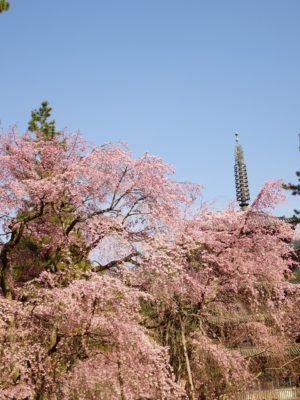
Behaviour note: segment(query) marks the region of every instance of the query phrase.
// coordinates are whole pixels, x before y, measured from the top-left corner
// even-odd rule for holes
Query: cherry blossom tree
[[[181,205],[190,201],[192,192],[197,190],[196,186],[180,184],[168,179],[173,170],[159,158],[146,153],[138,159],[133,159],[125,146],[108,144],[90,147],[78,134],[68,135],[63,132],[56,132],[54,123],[47,120],[49,113],[48,105],[44,103],[40,109],[33,112],[33,119],[29,125],[30,131],[19,137],[13,128],[8,134],[1,135],[0,152],[1,171],[0,172],[1,228],[4,238],[0,255],[1,264],[0,281],[3,294],[7,296],[16,296],[16,282],[37,276],[44,269],[54,271],[70,267],[73,272],[75,264],[79,270],[90,267],[88,257],[91,251],[99,248],[98,255],[102,253],[97,270],[107,270],[124,261],[132,261],[138,255],[139,243],[161,231],[176,225],[176,220],[180,219]],[[29,258],[33,259],[35,265],[29,265]],[[103,249],[109,243],[109,258],[107,249]],[[102,259],[109,262],[101,264]]]
[[[266,213],[266,209],[282,199],[281,182],[267,182],[247,211],[238,211],[231,206],[223,212],[209,212],[201,209],[192,219],[186,220],[173,242],[162,237],[156,240],[156,251],[150,251],[143,267],[130,278],[153,295],[152,307],[147,307],[145,313],[145,323],[160,343],[170,348],[170,356],[177,378],[186,388],[191,399],[208,399],[235,398],[238,392],[250,387],[257,377],[264,378],[268,376],[292,376],[297,371],[299,358],[291,358],[287,348],[293,343],[293,331],[300,326],[295,320],[299,303],[299,293],[296,286],[288,282],[293,264],[293,251],[290,244],[294,231],[288,224]],[[243,347],[246,343],[256,348],[246,356]]]
[[[135,265],[144,243],[150,242],[156,234],[172,229],[180,218],[182,206],[193,200],[197,186],[177,183],[168,178],[173,170],[160,159],[147,153],[137,159],[132,158],[126,146],[107,143],[101,146],[89,146],[78,134],[70,135],[56,130],[54,121],[48,122],[51,110],[45,101],[38,110],[33,111],[28,132],[19,136],[14,129],[1,135],[0,144],[1,169],[0,174],[1,223],[0,276],[1,289],[0,310],[1,361],[0,395],[1,399],[155,399],[178,399],[185,395],[175,382],[167,351],[152,339],[141,324],[139,313],[141,299],[146,300],[148,295],[123,284],[119,278],[106,276],[108,272],[124,264]],[[98,256],[96,264],[91,262],[91,251]]]
[[[144,294],[125,286],[117,279],[91,274],[87,280],[77,280],[64,288],[58,287],[57,276],[43,271],[39,278],[23,287],[23,296],[27,296],[24,303],[0,298],[1,321],[0,330],[1,344],[0,353],[1,357],[0,374],[0,399],[24,400],[29,399],[124,399],[181,399],[181,391],[175,383],[169,363],[166,350],[157,344],[148,336],[139,322],[139,300]]]
[[[294,232],[288,224],[270,215],[267,210],[282,199],[281,182],[267,182],[251,205],[245,211],[238,211],[232,205],[223,211],[213,212],[204,207],[196,208],[199,186],[170,180],[173,170],[159,158],[146,153],[135,160],[123,144],[90,145],[79,135],[56,131],[55,121],[49,121],[51,110],[47,102],[43,102],[39,109],[33,111],[28,131],[19,136],[14,128],[0,136],[0,209],[2,242],[0,248],[0,399],[23,400],[97,399],[146,400],[190,399],[195,400],[235,399],[240,392],[254,385],[258,378],[294,376],[299,365],[299,356],[291,357],[288,351],[294,331],[298,329],[297,308],[300,304],[297,287],[289,282],[294,260],[290,243]]]

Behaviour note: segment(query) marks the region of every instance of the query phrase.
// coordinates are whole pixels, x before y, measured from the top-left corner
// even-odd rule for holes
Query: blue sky
[[[159,156],[176,167],[176,179],[194,181],[204,185],[204,199],[215,202],[216,209],[222,207],[235,197],[233,174],[234,133],[238,130],[244,148],[252,198],[265,180],[281,178],[287,181],[295,181],[295,170],[300,169],[300,155],[298,149],[298,133],[300,129],[300,0],[84,0],[11,0],[11,10],[0,15],[0,73],[0,117],[3,128],[17,122],[20,131],[24,130],[32,109],[45,99],[50,101],[58,127],[67,127],[71,131],[79,129],[88,139],[100,144],[105,141],[126,141],[136,157],[146,150]],[[277,210],[278,214],[290,214],[293,208],[300,207],[300,198],[295,197]]]

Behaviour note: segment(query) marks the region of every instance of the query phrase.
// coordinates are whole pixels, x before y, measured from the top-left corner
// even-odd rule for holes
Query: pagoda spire
[[[235,144],[235,162],[234,169],[235,175],[236,197],[237,200],[241,209],[244,210],[249,204],[250,198],[247,174],[246,163],[245,165],[243,150],[241,145],[239,142],[239,136],[237,132],[235,135],[236,146]]]

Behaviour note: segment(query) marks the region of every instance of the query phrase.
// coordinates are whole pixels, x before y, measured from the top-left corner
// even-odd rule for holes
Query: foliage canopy
[[[259,375],[264,382],[271,378],[283,381],[287,376],[297,379],[300,358],[291,358],[288,350],[293,343],[293,334],[299,327],[297,312],[299,297],[296,286],[289,282],[294,263],[294,255],[290,243],[294,232],[290,225],[269,215],[267,210],[283,199],[281,182],[267,182],[251,205],[242,212],[231,206],[221,212],[213,212],[204,207],[196,208],[200,190],[198,185],[176,182],[171,179],[172,169],[159,158],[146,153],[135,160],[125,145],[108,143],[101,146],[90,146],[80,135],[57,131],[48,102],[43,102],[40,108],[32,112],[28,131],[19,136],[14,129],[0,137],[0,208],[2,239],[0,250],[0,399],[120,399],[124,400],[157,399],[232,399],[257,381]],[[245,356],[240,348],[244,342],[253,344],[256,353]]]

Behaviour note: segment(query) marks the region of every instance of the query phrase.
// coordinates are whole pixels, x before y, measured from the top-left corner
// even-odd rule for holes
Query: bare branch
[[[270,370],[279,370],[283,368],[294,361],[300,358],[300,355],[299,355],[288,361],[279,367],[267,368],[265,369]]]
[[[98,264],[94,269],[95,272],[100,272],[111,269],[112,268],[121,265],[122,263],[129,262],[136,264],[138,263],[132,259],[140,254],[138,252],[134,252],[118,260],[114,260],[104,265]]]
[[[119,188],[121,183],[125,176],[128,170],[128,166],[126,166],[123,172],[120,177],[118,182],[114,191],[113,197],[111,202],[111,206],[112,208],[114,207],[114,203],[116,198],[117,192]]]

